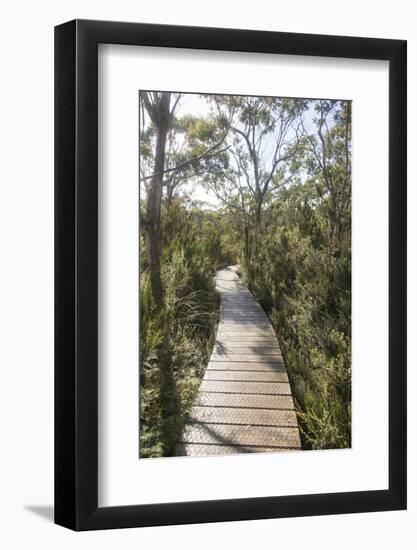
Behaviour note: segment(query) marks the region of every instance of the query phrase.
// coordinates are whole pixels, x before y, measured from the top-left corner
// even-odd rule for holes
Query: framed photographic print
[[[75,530],[82,530],[392,510],[406,508],[406,41],[394,40],[76,20],[55,28],[55,256],[56,260],[55,419],[55,522]]]

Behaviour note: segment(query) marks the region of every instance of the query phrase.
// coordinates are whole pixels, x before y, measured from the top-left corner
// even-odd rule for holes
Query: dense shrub
[[[157,310],[153,303],[146,261],[142,253],[140,294],[140,457],[170,456],[173,452],[198,389],[202,373],[211,353],[219,314],[219,298],[215,289],[214,275],[218,267],[229,260],[222,253],[220,228],[209,212],[187,210],[180,204],[174,204],[164,215],[162,254],[162,274],[164,290],[164,309]]]
[[[291,218],[284,212],[289,200],[285,196],[285,202],[277,202],[264,230],[258,260],[252,271],[252,278],[249,282],[252,290],[267,312],[277,333],[286,362],[293,393],[297,405],[304,447],[316,449],[349,447],[351,443],[351,320],[350,234],[346,233],[344,247],[340,247],[334,257],[328,257],[325,235],[318,235],[320,225],[325,226],[319,208],[296,216],[291,210]]]

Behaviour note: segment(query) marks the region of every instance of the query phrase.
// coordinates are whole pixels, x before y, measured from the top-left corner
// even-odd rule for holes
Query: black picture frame
[[[214,28],[205,28],[97,21],[75,20],[55,27],[55,523],[76,530],[85,530],[271,518],[393,510],[406,509],[406,108],[406,41]],[[327,494],[315,494],[112,507],[98,507],[98,352],[97,348],[98,313],[98,44],[117,44],[346,58],[389,60],[389,475],[389,489]]]

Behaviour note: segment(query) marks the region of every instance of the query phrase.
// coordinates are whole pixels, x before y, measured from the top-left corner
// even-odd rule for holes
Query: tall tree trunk
[[[163,290],[161,277],[160,256],[161,251],[160,236],[161,201],[162,197],[163,179],[163,173],[165,165],[165,150],[170,121],[169,111],[170,97],[170,93],[162,93],[156,115],[159,122],[155,125],[157,133],[155,157],[154,174],[150,188],[147,202],[146,215],[146,234],[145,243],[148,247],[147,254],[150,265],[150,273],[152,293],[155,304],[159,309],[163,304]]]
[[[245,267],[245,270],[249,278],[250,276],[250,266],[249,245],[249,229],[247,223],[245,222],[243,230],[244,249],[243,251]]]
[[[155,162],[155,174],[148,198],[147,209],[147,237],[144,242],[149,246],[148,254],[150,265],[150,274],[153,298],[157,307],[161,307],[163,303],[163,293],[161,277],[160,260],[160,210],[162,193],[163,173],[165,158],[165,147],[168,128],[165,126],[158,129]]]
[[[256,258],[260,229],[261,217],[262,205],[262,201],[258,200],[257,202],[253,230],[253,235],[252,244],[251,259],[253,262]]]
[[[171,183],[170,185],[166,186],[166,203],[168,207],[170,207],[172,203],[174,191],[174,187]]]

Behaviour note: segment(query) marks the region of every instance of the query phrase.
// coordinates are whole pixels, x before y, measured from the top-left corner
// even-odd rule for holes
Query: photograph
[[[140,280],[139,404],[140,410],[139,457],[203,456],[351,448],[351,168],[352,102],[348,100],[275,97],[139,90],[139,250]]]

